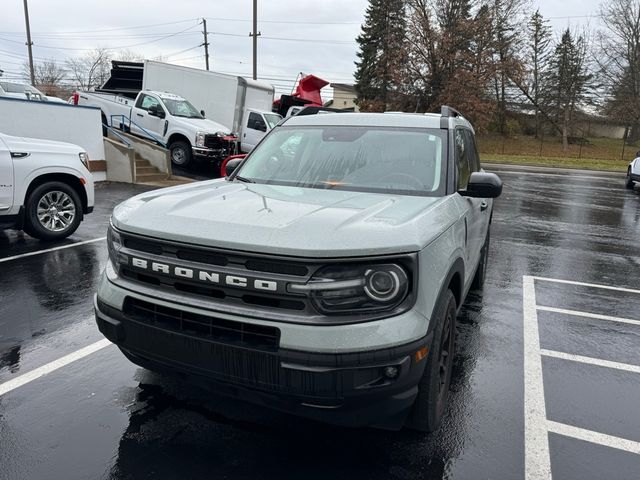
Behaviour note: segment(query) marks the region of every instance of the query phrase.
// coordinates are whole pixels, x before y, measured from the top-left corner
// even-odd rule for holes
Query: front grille
[[[130,319],[169,331],[176,332],[200,338],[237,346],[244,346],[257,349],[273,351],[277,350],[279,344],[280,332],[278,328],[227,320],[162,306],[152,303],[128,297],[124,302],[123,313]]]
[[[145,259],[145,253],[154,255],[156,261],[185,266],[196,266],[209,271],[224,273],[255,279],[278,281],[281,286],[289,282],[305,282],[313,274],[314,266],[298,260],[279,259],[263,256],[217,250],[205,247],[185,245],[121,233],[125,253]],[[176,291],[206,299],[225,306],[235,306],[256,311],[255,307],[260,307],[261,315],[268,311],[285,313],[289,311],[298,315],[314,315],[315,311],[306,296],[292,293],[280,288],[276,291],[260,290],[230,286],[223,282],[217,283],[201,281],[196,278],[183,278],[148,269],[137,268],[130,264],[121,263],[119,271],[120,276],[129,280],[167,291]]]
[[[238,153],[236,148],[237,144],[237,141],[230,139],[234,137],[223,137],[215,135],[205,135],[204,144],[205,147],[214,150],[218,150],[223,152],[224,156],[234,155]]]

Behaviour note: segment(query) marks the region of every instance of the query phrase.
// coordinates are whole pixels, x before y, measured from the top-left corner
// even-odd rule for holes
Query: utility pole
[[[208,40],[207,25],[206,20],[204,17],[202,20],[203,27],[204,41],[203,45],[205,49],[205,53],[206,69],[208,72],[209,68],[209,55],[208,48],[209,44]]]
[[[257,81],[257,37],[261,35],[261,32],[258,32],[257,25],[257,0],[253,0],[253,31],[250,35],[253,41],[253,79]]]
[[[29,60],[29,64],[31,84],[35,87],[35,78],[33,58],[32,49],[33,43],[31,39],[30,26],[28,10],[27,0],[23,0],[25,19],[27,39],[28,52]]]

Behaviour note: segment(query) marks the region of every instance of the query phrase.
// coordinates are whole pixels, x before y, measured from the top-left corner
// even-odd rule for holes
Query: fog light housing
[[[385,377],[389,379],[393,379],[397,378],[399,374],[399,370],[398,367],[394,366],[388,366],[384,368],[383,373]]]

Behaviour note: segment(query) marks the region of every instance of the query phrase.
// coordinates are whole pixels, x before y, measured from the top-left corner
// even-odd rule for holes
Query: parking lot
[[[503,195],[496,201],[487,283],[482,294],[471,292],[458,319],[457,352],[447,416],[436,434],[345,429],[318,424],[220,397],[211,392],[137,368],[99,334],[92,315],[94,288],[107,258],[104,236],[111,209],[120,201],[142,191],[144,187],[116,184],[98,186],[96,208],[71,238],[57,245],[44,244],[12,231],[0,232],[0,479],[259,478],[406,479],[441,478],[470,479],[640,479],[640,257],[640,190],[624,190],[623,175],[503,168],[495,169],[505,183]]]

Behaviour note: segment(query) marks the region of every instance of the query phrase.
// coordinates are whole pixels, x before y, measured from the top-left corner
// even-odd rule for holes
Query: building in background
[[[333,89],[333,100],[327,102],[326,106],[334,108],[358,112],[359,110],[358,106],[356,105],[357,93],[354,85],[337,83],[331,83],[330,85]]]

